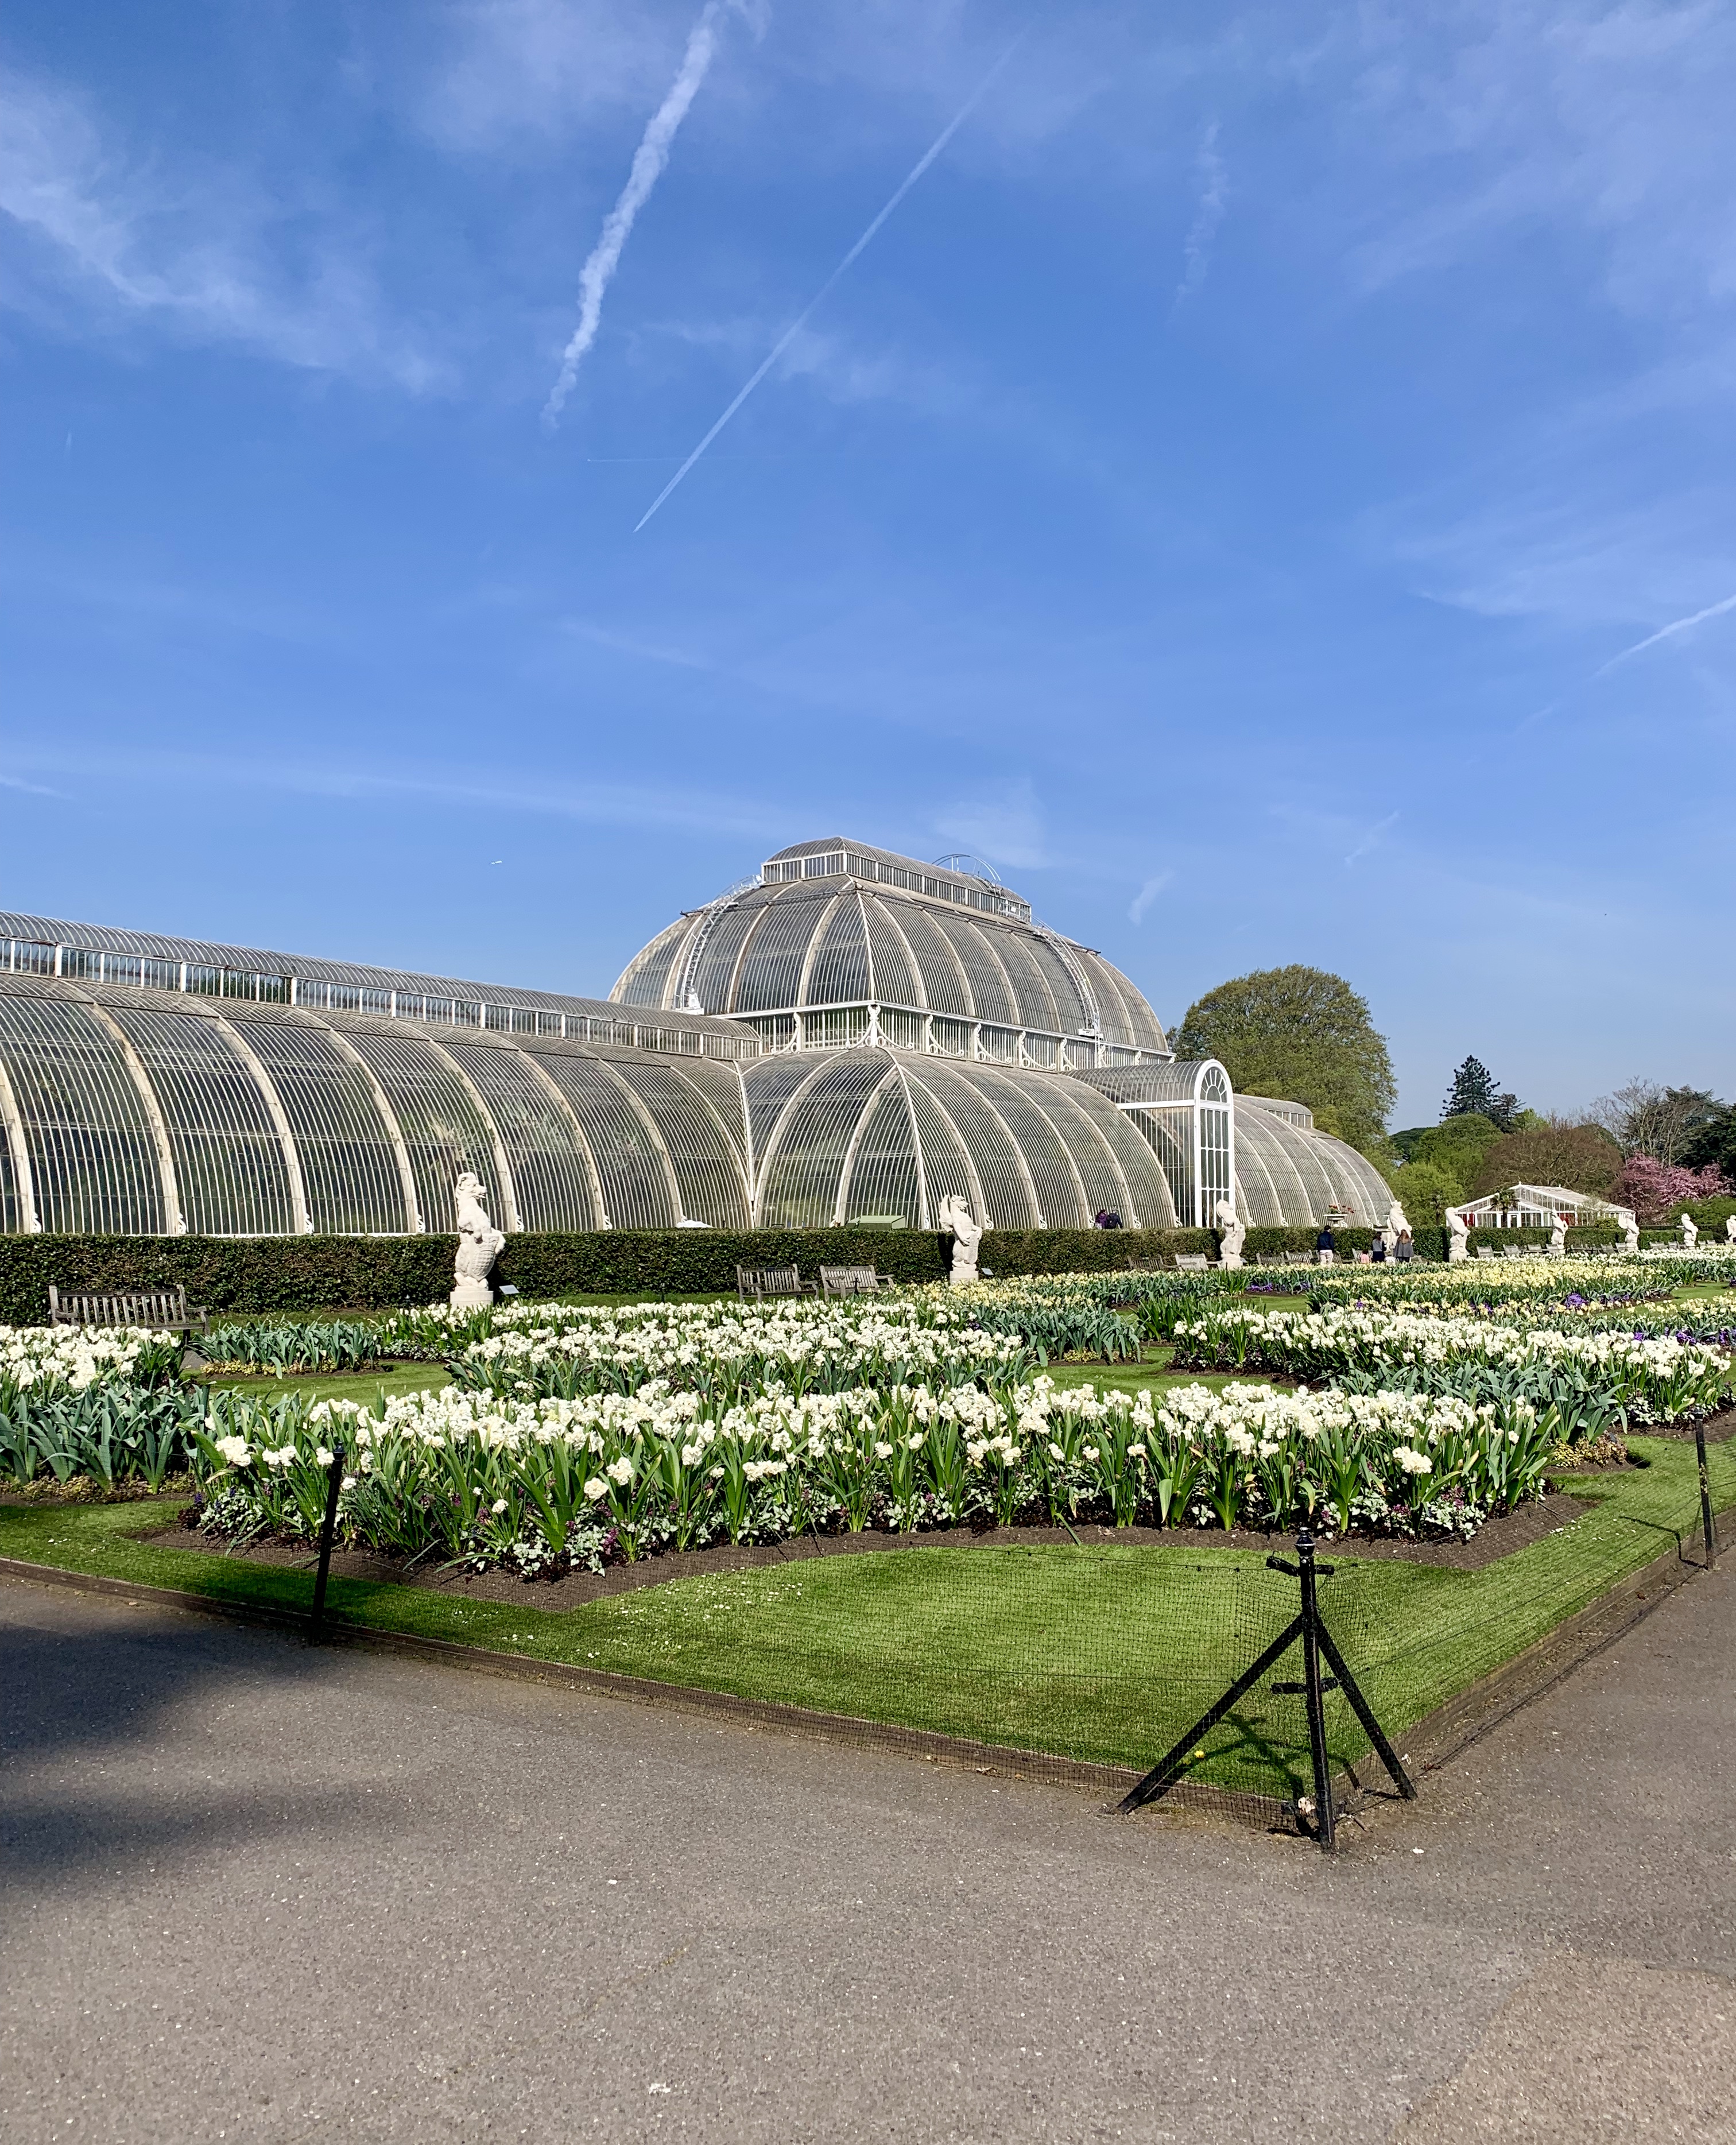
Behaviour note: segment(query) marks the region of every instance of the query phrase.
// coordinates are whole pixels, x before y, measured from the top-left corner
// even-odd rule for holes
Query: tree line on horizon
[[[1438,1122],[1389,1133],[1385,1125],[1397,1094],[1389,1050],[1364,997],[1344,978],[1302,963],[1233,978],[1195,1001],[1171,1039],[1180,1058],[1216,1058],[1239,1092],[1288,1099],[1307,1106],[1319,1129],[1346,1142],[1377,1166],[1401,1198],[1413,1222],[1440,1224],[1446,1207],[1518,1182],[1554,1186],[1629,1205],[1644,1223],[1672,1219],[1685,1203],[1729,1199],[1736,1189],[1736,1107],[1705,1090],[1636,1077],[1575,1117],[1528,1109],[1473,1053],[1454,1070]]]

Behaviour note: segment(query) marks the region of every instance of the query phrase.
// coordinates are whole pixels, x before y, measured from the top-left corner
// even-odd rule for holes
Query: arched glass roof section
[[[449,1232],[456,1177],[472,1171],[483,1181],[491,1216],[509,1232],[748,1226],[751,1208],[744,1090],[734,1059],[584,1046],[555,1036],[466,1035],[405,1020],[256,1003],[219,1008],[168,989],[0,974],[0,1227],[9,1232],[255,1235]]]
[[[1232,1096],[1221,1065],[1173,1063],[1144,999],[1100,957],[1032,925],[1022,900],[987,878],[822,843],[773,858],[780,873],[674,925],[630,970],[651,995],[638,1009],[57,923],[0,917],[0,1230],[78,1233],[252,1235],[449,1232],[455,1177],[474,1172],[507,1232],[821,1226],[873,1217],[932,1227],[943,1198],[958,1195],[996,1228],[1083,1227],[1107,1209],[1131,1227],[1208,1222],[1231,1188],[1248,1221],[1378,1220],[1389,1195],[1370,1163],[1316,1130],[1301,1105]],[[741,1019],[684,1010],[717,984],[730,1003],[756,1003]]]
[[[1235,1107],[1238,1212],[1251,1225],[1319,1226],[1335,1206],[1343,1221],[1359,1227],[1378,1227],[1383,1221],[1394,1195],[1375,1165],[1343,1141],[1297,1123],[1286,1111],[1296,1106],[1271,1107],[1238,1096]]]
[[[1126,1227],[1174,1227],[1176,1216],[1166,1178],[1151,1149],[1115,1105],[1084,1083],[1027,1071],[918,1059],[864,1046],[806,1058],[792,1055],[742,1069],[751,1116],[762,1127],[755,1215],[760,1227],[816,1228],[858,1219],[898,1219],[914,1227],[932,1227],[943,1199],[961,1196],[996,1228],[1089,1227],[1099,1211],[1114,1211]]]
[[[1167,1057],[1164,1031],[1142,993],[1102,956],[1036,923],[1024,899],[990,880],[839,839],[796,845],[767,861],[760,877],[669,925],[626,967],[610,996],[620,1006],[706,1013],[750,1023],[769,1048],[829,1048],[854,1039],[915,1053],[1059,1072]]]

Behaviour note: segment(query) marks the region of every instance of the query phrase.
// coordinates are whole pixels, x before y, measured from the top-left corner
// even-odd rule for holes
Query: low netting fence
[[[1130,1810],[1152,1802],[1204,1802],[1259,1823],[1290,1822],[1324,1839],[1371,1794],[1405,1794],[1470,1732],[1440,1710],[1663,1554],[1680,1563],[1696,1555],[1702,1495],[1692,1442],[1654,1440],[1617,1497],[1584,1504],[1579,1518],[1477,1570],[1368,1555],[1342,1543],[1315,1563],[1313,1541],[1241,1549],[1144,1540],[915,1537],[868,1552],[860,1538],[808,1540],[725,1567],[602,1595],[557,1616],[467,1605],[467,1635],[485,1645],[495,1632],[517,1651],[766,1709],[766,1717],[908,1752],[936,1736],[961,1760],[1042,1772],[1048,1764],[1097,1769],[1093,1784]],[[1736,1466],[1728,1448],[1711,1448],[1706,1507],[1736,1499]],[[307,1508],[346,1479],[336,1451],[328,1473],[305,1478]],[[1435,1715],[1425,1742],[1410,1733]]]

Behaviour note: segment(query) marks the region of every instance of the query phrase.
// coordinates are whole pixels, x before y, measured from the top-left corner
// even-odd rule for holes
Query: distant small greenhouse
[[[1515,1184],[1480,1197],[1457,1208],[1474,1229],[1551,1227],[1559,1216],[1566,1217],[1571,1227],[1615,1221],[1623,1211],[1608,1201],[1585,1192],[1559,1187]]]

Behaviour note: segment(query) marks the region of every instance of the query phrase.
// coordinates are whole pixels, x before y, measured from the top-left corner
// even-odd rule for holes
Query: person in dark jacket
[[[1414,1244],[1411,1233],[1408,1229],[1400,1232],[1395,1245],[1394,1256],[1396,1261],[1408,1263],[1414,1257]]]
[[[1318,1262],[1322,1264],[1331,1264],[1336,1257],[1336,1239],[1330,1223],[1323,1227],[1316,1240],[1316,1252]]]

